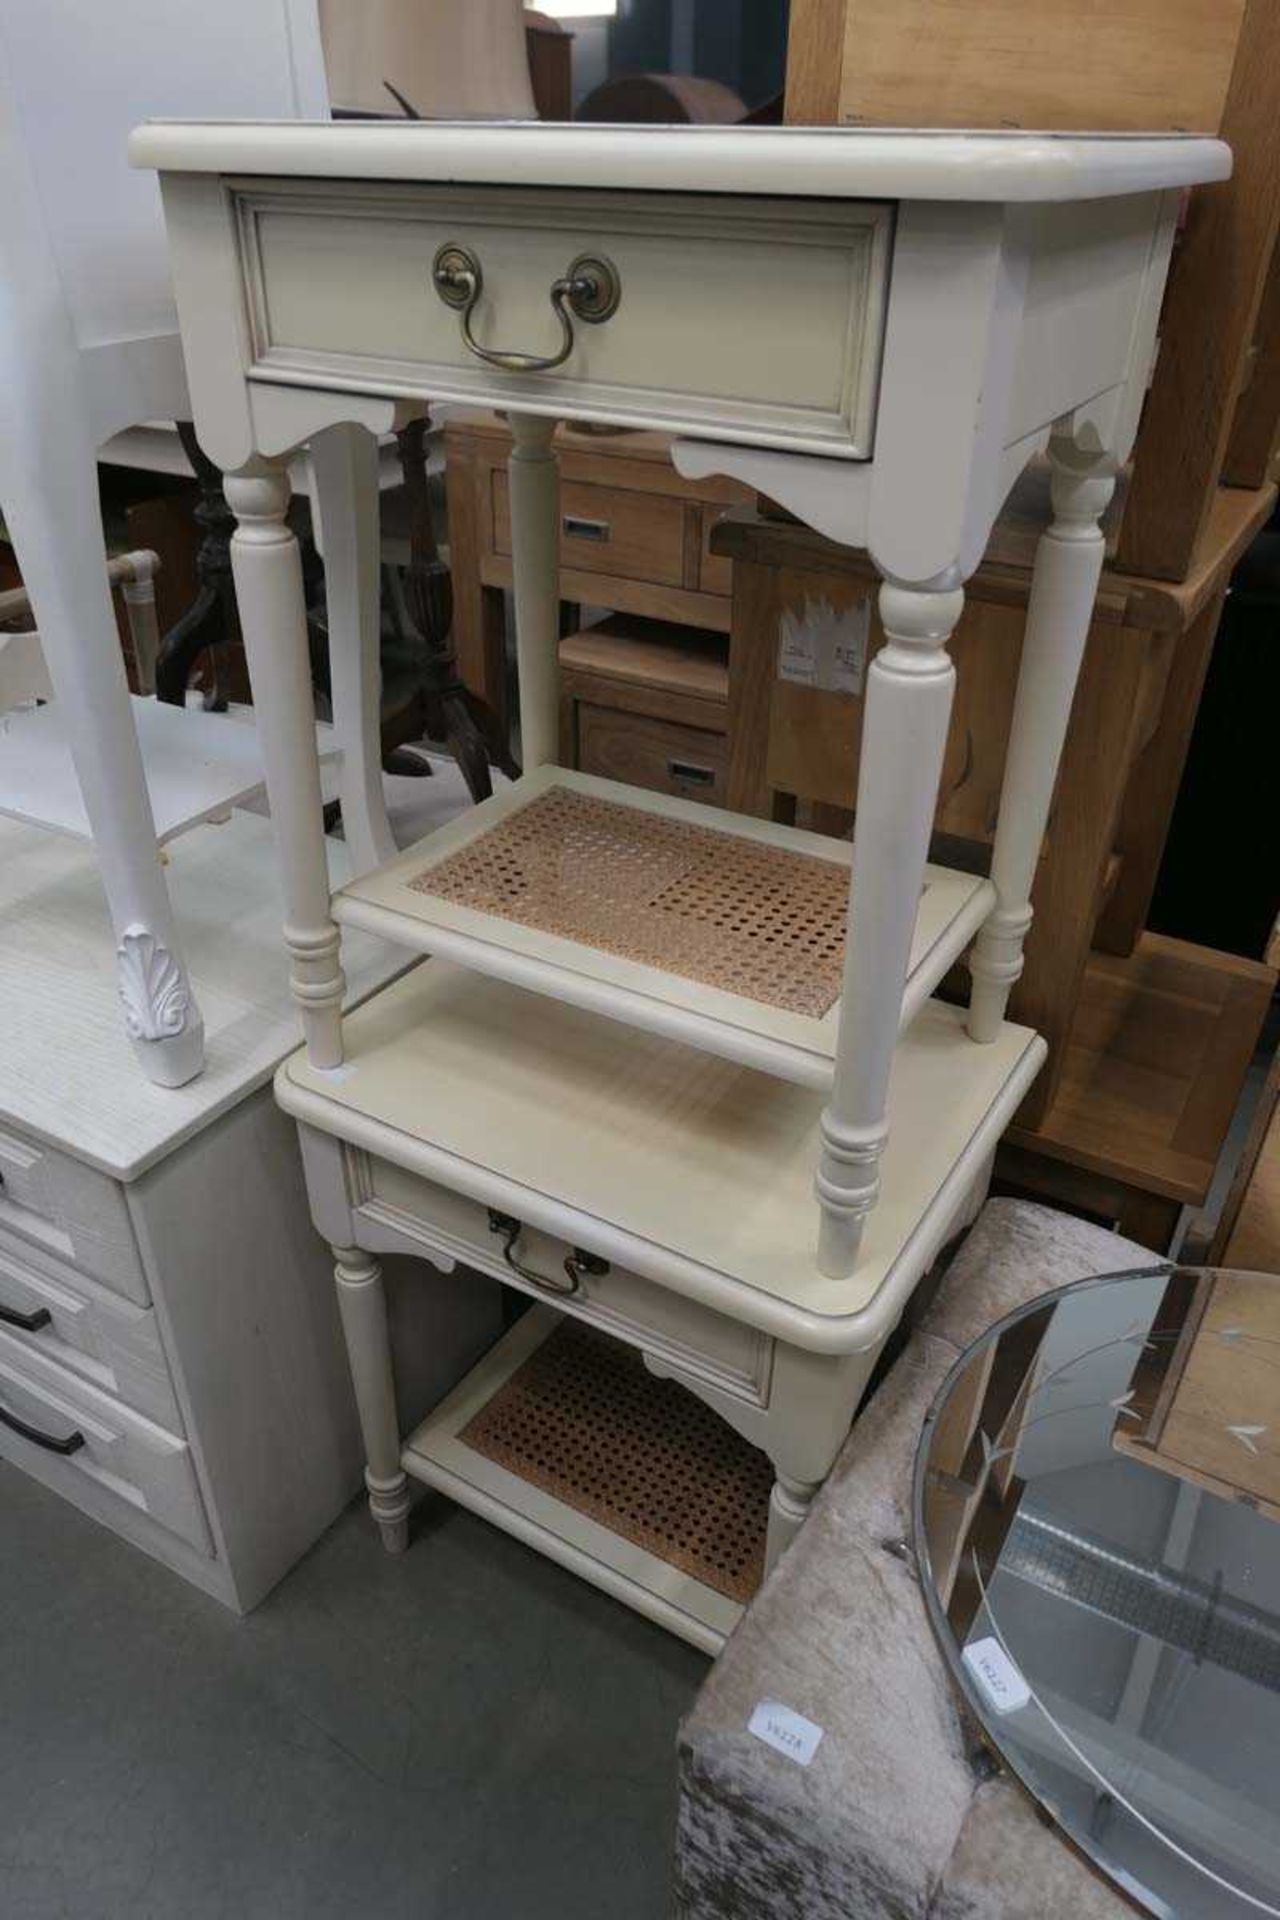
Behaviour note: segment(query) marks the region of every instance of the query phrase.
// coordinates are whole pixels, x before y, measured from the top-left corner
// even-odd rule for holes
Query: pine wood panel
[[[848,0],[791,0],[789,22],[784,115],[787,124],[829,125],[838,122],[840,109],[842,46]]]
[[[1038,1127],[1016,1122],[1007,1137],[1016,1146],[1171,1201],[1199,1206],[1208,1191],[1231,1112],[1239,1095],[1275,983],[1275,972],[1263,965],[1148,933],[1128,959],[1095,954],[1088,961],[1054,1104]]]
[[[789,36],[786,117],[791,122],[920,126],[1090,128],[1101,130],[1216,130],[1221,120],[1245,0],[1117,0],[1082,15],[1056,0],[795,0]]]
[[[1280,426],[1280,247],[1275,245],[1256,323],[1255,340],[1235,414],[1222,472],[1223,483],[1229,487],[1258,488],[1273,478]]]
[[[651,690],[727,705],[728,677],[724,645],[697,630],[664,623],[625,622],[616,618],[566,636],[560,643],[559,657],[563,673],[584,673],[645,692]]]
[[[1260,1112],[1266,1123],[1256,1143],[1256,1155],[1249,1166],[1247,1179],[1238,1197],[1229,1233],[1220,1249],[1215,1245],[1209,1255],[1214,1263],[1238,1268],[1280,1273],[1280,1056],[1269,1077]]]
[[[1208,519],[1227,449],[1280,221],[1280,9],[1273,0],[1248,0],[1220,130],[1235,154],[1233,178],[1192,195],[1185,231],[1175,255],[1162,314],[1160,353],[1134,453],[1134,473],[1121,534],[1119,563],[1132,571],[1179,579],[1188,569]]]

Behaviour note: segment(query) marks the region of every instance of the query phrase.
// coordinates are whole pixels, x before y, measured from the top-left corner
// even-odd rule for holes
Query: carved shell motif
[[[190,1005],[188,985],[177,960],[143,926],[132,926],[124,932],[117,950],[120,998],[123,1004],[127,1029],[133,1039],[153,1040],[176,1036],[184,1030]]]

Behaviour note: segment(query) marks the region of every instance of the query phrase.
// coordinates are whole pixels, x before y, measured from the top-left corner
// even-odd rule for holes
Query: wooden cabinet
[[[1192,199],[1175,251],[1161,323],[1162,345],[1137,443],[1119,558],[1129,572],[1180,580],[1192,573],[1219,483],[1255,489],[1271,478],[1280,422],[1280,268],[1274,259],[1280,208],[1280,10],[1272,0],[1121,0],[1090,10],[1083,34],[1079,9],[1051,0],[792,0],[785,107],[788,123],[910,127],[1106,127],[1128,132],[1179,129],[1219,133],[1234,151],[1233,178]]]
[[[724,805],[727,768],[727,638],[733,562],[714,550],[713,533],[723,512],[754,499],[752,490],[732,480],[684,481],[671,465],[669,437],[649,432],[594,434],[563,427],[556,438],[562,476],[558,509],[560,590],[565,603],[616,610],[616,618],[567,635],[561,643],[563,764],[660,790]],[[457,411],[445,433],[455,647],[464,680],[508,726],[504,591],[512,582],[508,425],[494,414]]]

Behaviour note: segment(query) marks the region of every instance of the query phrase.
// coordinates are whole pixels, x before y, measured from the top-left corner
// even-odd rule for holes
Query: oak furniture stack
[[[1280,269],[1275,246],[1280,207],[1280,15],[1264,0],[1180,0],[1171,8],[1121,0],[1069,60],[1062,55],[1077,23],[1052,0],[1024,7],[986,0],[960,10],[924,0],[903,8],[872,0],[798,0],[791,13],[786,116],[792,122],[1075,127],[1082,119],[1138,133],[1159,124],[1220,133],[1236,156],[1231,180],[1192,197],[1181,223],[1160,324],[1161,342],[1116,523],[1036,894],[1036,923],[1016,1007],[1050,1039],[1050,1066],[1025,1104],[1002,1165],[1015,1185],[1089,1210],[1164,1248],[1185,1204],[1198,1205],[1207,1193],[1275,979],[1262,959],[1221,955],[1145,932],[1148,910],[1233,564],[1274,508],[1275,451],[1280,418]],[[990,653],[994,676],[1001,646],[1016,645],[1016,619],[995,609],[1017,595],[1006,566],[1026,561],[1006,548],[992,552],[991,612],[970,611],[961,635]],[[999,745],[979,736],[969,793],[983,788],[982,749]],[[809,551],[809,590],[824,591],[816,553]]]

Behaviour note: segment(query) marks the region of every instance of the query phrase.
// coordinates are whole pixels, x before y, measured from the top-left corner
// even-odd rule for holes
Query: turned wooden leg
[[[366,1454],[366,1480],[370,1509],[388,1553],[402,1553],[408,1544],[409,1481],[400,1464],[400,1444],[384,1287],[380,1264],[362,1250],[335,1248],[335,1273],[341,1318]]]
[[[816,1184],[821,1208],[818,1265],[824,1274],[843,1278],[854,1271],[863,1225],[878,1193],[878,1166],[887,1135],[886,1098],[947,735],[955,676],[945,645],[963,610],[963,591],[931,591],[884,583],[878,599],[886,640],[867,672],[842,1002],[831,1098],[821,1120],[821,1155]]]
[[[300,1009],[309,1058],[315,1067],[332,1068],[342,1064],[341,1007],[344,992],[339,930],[331,914],[302,573],[297,541],[285,522],[291,493],[285,461],[261,461],[226,479],[225,493],[238,522],[232,541],[232,562],[272,820],[280,851],[286,911],[285,938],[291,957],[291,988]]]
[[[558,558],[559,514],[558,463],[552,444],[557,422],[548,417],[512,414],[513,447],[508,467],[521,736],[521,764],[525,772],[556,760],[559,726],[559,581]]]
[[[807,1515],[820,1483],[794,1480],[779,1474],[770,1495],[766,1545],[765,1573],[771,1573],[782,1553],[795,1537]]]
[[[972,981],[968,1031],[977,1042],[992,1042],[1000,1031],[1011,989],[1023,970],[1023,945],[1032,920],[1030,897],[1106,549],[1099,523],[1115,488],[1107,453],[1080,448],[1065,434],[1050,440],[1052,522],[1037,546],[991,871],[998,902],[980,932],[970,958]]]
[[[396,845],[387,816],[382,779],[380,642],[381,626],[380,524],[377,438],[359,425],[343,424],[317,435],[310,447],[316,529],[324,564],[332,721],[342,750],[338,787],[344,834],[351,855],[353,878],[374,870],[395,854]]]
[[[818,1354],[780,1343],[775,1348],[768,1417],[760,1439],[774,1467],[776,1477],[770,1499],[766,1546],[766,1574],[797,1534],[815,1497],[841,1450],[879,1352],[878,1344],[862,1352],[839,1355]]]

